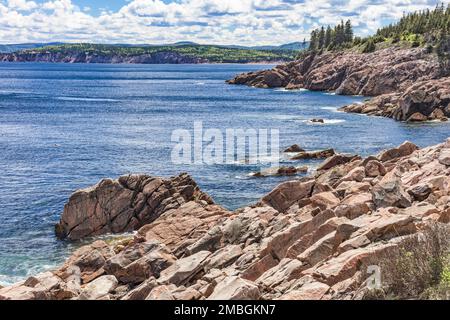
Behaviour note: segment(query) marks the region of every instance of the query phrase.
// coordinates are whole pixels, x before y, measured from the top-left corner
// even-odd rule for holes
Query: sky
[[[182,41],[192,41],[206,44],[275,45],[308,39],[311,30],[322,25],[334,25],[342,19],[351,19],[356,34],[362,36],[370,35],[379,27],[400,19],[403,13],[435,7],[437,3],[449,4],[450,0],[439,1],[433,0],[253,0],[58,0],[0,0],[0,43],[55,42],[84,42],[103,43],[158,44]]]

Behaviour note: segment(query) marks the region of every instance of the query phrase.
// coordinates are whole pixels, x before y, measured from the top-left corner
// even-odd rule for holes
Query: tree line
[[[390,24],[377,30],[376,36],[393,39],[396,42],[409,35],[424,35],[424,42],[432,42],[438,40],[438,39],[442,33],[448,34],[450,30],[450,3],[446,8],[443,3],[441,5],[437,5],[434,10],[429,10],[429,9],[406,14],[400,19],[400,21],[394,24]]]
[[[344,23],[343,19],[341,22],[332,28],[329,24],[326,28],[323,26],[320,28],[314,29],[311,33],[309,48],[309,50],[315,51],[316,50],[330,50],[343,48],[347,46],[353,42],[354,33],[353,32],[353,28],[350,20],[348,20]]]
[[[429,53],[435,52],[437,54],[441,67],[442,74],[450,74],[450,4],[446,6],[442,3],[433,10],[426,10],[405,14],[397,23],[378,29],[374,37],[373,42],[386,41],[387,38],[393,43],[410,40],[412,47],[424,46]]]
[[[375,51],[378,43],[385,43],[384,47],[387,45],[393,45],[400,42],[404,45],[409,45],[412,47],[424,47],[428,52],[437,54],[443,73],[450,74],[450,4],[446,6],[443,3],[438,5],[432,10],[429,9],[406,14],[397,22],[378,29],[374,35],[363,38],[354,36],[351,20],[342,21],[334,27],[328,26],[315,29],[311,32],[309,51],[320,52],[331,50],[339,50],[351,48],[356,48],[363,53],[369,53]]]

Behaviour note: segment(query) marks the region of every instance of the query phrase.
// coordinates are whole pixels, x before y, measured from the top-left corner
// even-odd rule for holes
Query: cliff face
[[[450,116],[449,101],[450,88],[448,84],[448,77],[437,80],[439,67],[436,59],[419,48],[411,49],[388,48],[365,54],[349,52],[329,52],[319,55],[311,54],[300,60],[278,66],[270,70],[242,74],[227,82],[231,84],[243,84],[262,88],[283,87],[290,89],[304,88],[309,90],[334,91],[338,94],[374,96],[378,97],[362,107],[357,105],[342,110],[349,112],[360,112],[391,117],[397,120],[408,120],[413,114],[418,112],[424,115],[423,121],[431,117],[442,118]],[[432,115],[434,109],[439,109],[436,113]]]
[[[450,138],[445,143],[419,150],[414,144],[407,142],[398,147],[364,159],[335,154],[326,159],[315,176],[284,182],[254,205],[231,212],[216,205],[203,193],[193,186],[192,180],[185,175],[169,180],[139,176],[121,178],[120,196],[114,196],[111,203],[110,183],[101,183],[88,190],[75,193],[69,201],[62,220],[94,226],[101,220],[111,221],[112,214],[118,210],[128,217],[129,209],[140,207],[132,204],[145,203],[149,211],[159,208],[157,215],[150,214],[151,220],[143,226],[136,224],[137,234],[130,238],[109,243],[98,241],[79,249],[57,270],[37,275],[15,285],[0,289],[0,299],[121,299],[125,300],[146,299],[150,300],[167,299],[359,299],[368,291],[365,282],[368,265],[376,265],[384,258],[392,261],[400,257],[400,246],[406,241],[427,239],[425,231],[428,225],[436,223],[446,226],[450,221]],[[117,230],[128,229],[130,219],[114,219]],[[162,184],[166,186],[175,185],[174,191],[170,186],[165,193]],[[91,206],[91,195],[99,205]],[[119,207],[114,201],[125,204]]]
[[[277,66],[273,69],[239,75],[227,83],[234,84],[244,84],[263,88],[284,87],[288,89],[305,88],[310,90],[335,91],[340,94],[375,96],[382,94],[394,92],[419,80],[433,78],[437,69],[437,63],[430,56],[425,54],[422,49],[408,49],[390,48],[367,54],[362,54],[350,52],[328,52],[320,55],[316,54],[311,54],[300,60]]]
[[[73,63],[125,63],[148,64],[188,64],[207,63],[208,60],[192,56],[185,55],[175,52],[158,52],[150,54],[137,55],[133,56],[121,55],[100,55],[85,53],[76,53],[72,54],[58,53],[51,53],[17,52],[19,53],[4,54],[0,54],[0,61],[5,62],[50,62]]]

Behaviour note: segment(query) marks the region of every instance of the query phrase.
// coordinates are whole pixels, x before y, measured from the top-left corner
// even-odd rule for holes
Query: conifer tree
[[[325,40],[325,30],[323,26],[322,26],[319,32],[318,39],[318,48],[320,49],[324,48]]]
[[[344,32],[345,36],[345,42],[352,42],[353,40],[353,31],[352,27],[351,22],[350,20],[347,20],[345,24],[345,28]]]
[[[327,48],[330,46],[332,39],[332,30],[330,26],[328,25],[326,30],[325,35],[324,47]]]

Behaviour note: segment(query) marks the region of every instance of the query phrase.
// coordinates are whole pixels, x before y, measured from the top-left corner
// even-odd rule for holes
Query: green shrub
[[[370,53],[375,51],[376,50],[376,46],[372,38],[370,38],[366,43],[363,48],[362,51],[362,53]]]
[[[406,237],[396,249],[382,255],[372,257],[370,261],[365,262],[362,271],[370,265],[375,265],[380,266],[382,282],[382,288],[375,290],[366,290],[363,297],[365,299],[441,299],[450,296],[450,226],[441,224],[429,225],[424,232],[417,235]]]

